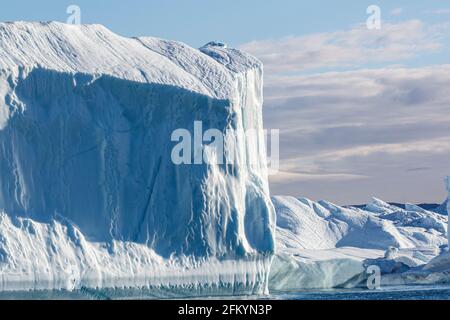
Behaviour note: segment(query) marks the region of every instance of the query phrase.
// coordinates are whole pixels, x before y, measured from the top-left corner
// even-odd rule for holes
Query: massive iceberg
[[[181,43],[153,38],[124,38],[99,25],[68,25],[54,22],[46,23],[0,23],[0,213],[0,280],[0,290],[105,288],[124,287],[170,288],[174,291],[188,288],[189,292],[252,293],[267,292],[268,274],[274,249],[275,212],[269,195],[265,147],[262,128],[262,64],[244,52],[213,42],[198,50]],[[203,130],[218,129],[225,139],[224,152],[234,154],[232,163],[215,163],[175,164],[171,156],[177,141],[173,141],[172,133],[180,128],[195,136],[195,122],[202,122]],[[189,156],[220,153],[213,143],[200,141]],[[250,129],[257,134],[245,135]]]

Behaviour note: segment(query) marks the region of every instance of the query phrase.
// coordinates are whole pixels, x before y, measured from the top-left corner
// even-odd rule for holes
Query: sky
[[[249,52],[263,61],[265,68],[265,86],[264,119],[266,129],[280,129],[280,172],[270,177],[271,193],[307,197],[315,200],[324,199],[341,204],[354,204],[365,203],[373,196],[389,201],[404,202],[442,202],[446,195],[443,180],[450,171],[450,8],[449,1],[331,1],[265,0],[227,1],[201,0],[67,1],[55,0],[6,2],[1,0],[0,21],[66,21],[68,5],[77,5],[81,8],[81,23],[100,23],[122,36],[152,36],[182,41],[196,48],[214,39]],[[367,9],[371,4],[380,7],[381,20],[380,29],[369,29],[366,24],[368,18]]]

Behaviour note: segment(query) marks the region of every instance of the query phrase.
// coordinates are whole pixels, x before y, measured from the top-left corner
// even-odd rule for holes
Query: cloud
[[[391,201],[419,202],[440,201],[446,194],[442,181],[443,177],[450,173],[450,64],[416,68],[407,68],[401,65],[413,58],[421,60],[425,54],[444,52],[450,23],[427,25],[417,19],[394,24],[383,22],[381,30],[368,30],[365,25],[356,26],[348,30],[254,41],[240,47],[261,59],[265,66],[265,91],[264,118],[266,129],[280,129],[280,174],[270,177],[271,191],[275,194],[285,194],[330,200],[344,204],[365,202],[372,195]],[[408,168],[430,168],[427,170],[412,170]],[[399,14],[402,10],[396,9],[391,14]]]
[[[257,40],[244,44],[240,48],[260,58],[265,65],[265,69],[269,75],[288,73],[291,74],[324,68],[349,67],[354,68],[369,63],[400,62],[406,59],[412,58],[420,54],[439,51],[442,47],[441,39],[442,31],[436,25],[428,26],[417,19],[395,24],[383,23],[381,30],[368,30],[365,24],[356,26],[350,30],[314,34],[301,36],[291,36],[278,39]]]
[[[415,168],[410,168],[406,169],[407,172],[420,171],[424,171],[432,169],[431,167],[419,167]]]
[[[328,173],[306,172],[284,171],[280,171],[277,175],[271,178],[271,183],[281,183],[301,181],[324,181],[322,180],[331,181],[344,181],[367,178],[367,176],[353,174],[339,173]]]
[[[396,68],[370,69],[299,76],[273,76],[266,84],[265,95],[265,128],[280,128],[280,174],[271,178],[271,187],[274,193],[324,198],[345,204],[363,202],[368,196],[375,195],[388,200],[417,202],[438,201],[446,194],[441,181],[443,176],[450,173],[450,95],[448,91],[450,84],[450,64],[418,68]],[[385,184],[402,185],[401,190],[387,188]],[[407,168],[425,168],[430,170],[407,170]],[[426,188],[420,186],[428,181]],[[397,180],[405,180],[404,185]]]

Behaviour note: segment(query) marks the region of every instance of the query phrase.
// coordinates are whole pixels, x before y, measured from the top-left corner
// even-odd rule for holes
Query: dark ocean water
[[[356,290],[352,289],[346,290],[337,290],[315,291],[302,292],[276,293],[272,293],[270,299],[299,300],[450,300],[450,286],[401,286],[397,287],[392,287],[382,288],[375,290]]]
[[[268,296],[229,296],[220,298],[228,299],[244,300],[248,299],[279,300],[450,300],[450,286],[402,286],[400,287],[388,287],[375,290],[359,290],[355,289],[341,290],[308,291],[296,292],[273,292]],[[65,291],[38,291],[16,292],[0,292],[0,299],[12,300],[29,299],[70,300],[74,299],[76,300],[97,299],[101,300],[108,299],[155,299],[147,292],[139,293],[135,291],[130,295],[118,292],[117,294],[111,295],[101,290],[92,290],[88,291],[82,290],[73,292]],[[219,297],[207,297],[207,299],[216,299]]]

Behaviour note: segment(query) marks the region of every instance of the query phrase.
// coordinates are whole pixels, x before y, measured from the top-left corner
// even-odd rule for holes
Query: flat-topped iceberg
[[[17,289],[56,289],[63,288],[137,286],[173,288],[173,291],[191,288],[191,294],[204,291],[222,293],[262,293],[267,291],[268,272],[274,248],[274,210],[269,196],[265,147],[262,128],[262,65],[258,60],[238,50],[212,43],[198,50],[181,43],[153,38],[123,38],[99,25],[69,25],[58,23],[16,23],[0,23],[0,212],[0,290]],[[204,130],[219,130],[225,141],[224,151],[234,154],[234,163],[175,164],[171,155],[176,142],[171,139],[174,130],[182,129],[194,135],[194,122],[201,122]],[[214,152],[214,144],[205,143],[191,153]],[[251,129],[257,134],[249,137],[244,134]]]

